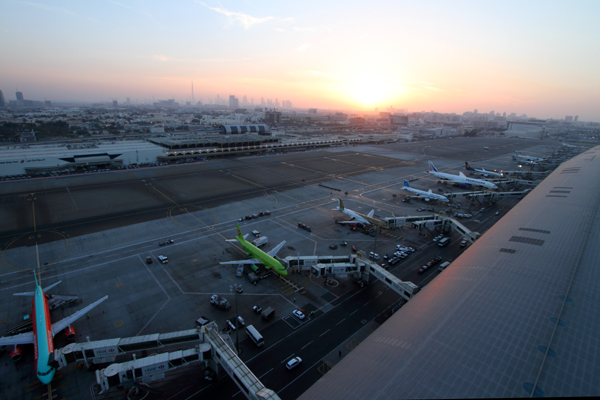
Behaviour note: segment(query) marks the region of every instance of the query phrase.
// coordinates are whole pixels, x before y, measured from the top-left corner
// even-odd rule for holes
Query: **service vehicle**
[[[153,260],[151,256],[147,256],[146,259],[146,263],[148,264],[152,264],[153,262]]]
[[[246,328],[246,332],[252,341],[259,347],[263,346],[264,345],[264,341],[263,337],[253,325],[248,325]]]
[[[267,244],[268,242],[268,237],[264,236],[263,236],[256,239],[252,242],[256,247],[260,247]]]
[[[267,320],[271,319],[274,315],[275,311],[272,307],[267,307],[267,308],[263,310],[261,314],[263,318]]]
[[[329,248],[334,250],[338,248],[337,244],[331,244],[329,247]]]
[[[200,325],[201,326],[203,326],[209,323],[211,321],[204,316],[202,316],[196,320],[196,323]]]
[[[438,245],[439,247],[443,247],[449,244],[450,240],[450,238],[448,237],[444,237],[438,241]]]
[[[260,231],[256,230],[253,230],[252,233],[255,237],[259,237],[260,235]]]
[[[210,303],[219,308],[224,310],[228,310],[232,308],[228,300],[222,297],[215,294],[215,295],[211,296],[210,301]]]
[[[236,271],[236,277],[242,277],[244,272],[244,267],[241,265],[240,267],[239,265]]]
[[[168,263],[168,257],[167,257],[163,255],[160,255],[157,257],[160,263],[164,264]]]
[[[259,313],[263,310],[262,309],[260,305],[255,305],[254,307],[253,305],[253,311],[257,314],[261,314]]]

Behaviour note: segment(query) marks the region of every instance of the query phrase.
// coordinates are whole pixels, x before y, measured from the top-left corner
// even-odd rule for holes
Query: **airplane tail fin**
[[[438,171],[434,165],[431,161],[429,161],[429,165],[430,167],[429,171],[432,172],[438,172]]]
[[[372,218],[374,214],[374,210],[375,209],[371,210],[367,216],[371,218]]]
[[[516,157],[516,156],[513,155],[513,161],[518,161]]]
[[[341,212],[342,211],[346,208],[345,207],[342,200],[340,199],[342,198],[338,198],[338,208]]]
[[[406,187],[410,188],[410,186],[408,182],[406,181],[408,180],[404,180],[404,187]]]
[[[461,172],[459,172],[459,176],[461,177],[465,177],[465,175]]]
[[[428,192],[430,195],[432,193],[432,189],[429,189]]]
[[[465,161],[465,166],[466,170],[470,171],[474,169],[471,167],[470,167],[469,163]]]

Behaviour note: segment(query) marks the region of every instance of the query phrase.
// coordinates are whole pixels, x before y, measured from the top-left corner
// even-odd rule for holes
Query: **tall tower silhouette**
[[[195,100],[194,97],[194,93],[193,80],[191,83],[191,88],[192,102],[196,101]]]

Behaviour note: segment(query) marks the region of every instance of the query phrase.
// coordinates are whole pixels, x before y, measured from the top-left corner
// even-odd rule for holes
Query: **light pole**
[[[236,339],[236,348],[238,356],[240,352],[239,345],[239,327],[238,320],[239,314],[238,316],[237,297],[238,293],[242,291],[242,287],[241,284],[234,284],[230,286],[230,291],[234,292],[235,298],[235,317]]]

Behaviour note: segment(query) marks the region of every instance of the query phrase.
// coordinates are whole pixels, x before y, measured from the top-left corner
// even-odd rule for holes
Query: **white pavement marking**
[[[330,329],[328,329],[328,330],[324,332],[320,335],[318,336],[321,337],[330,331]]]
[[[167,299],[157,311],[147,322],[140,330],[136,335],[136,336],[140,336],[141,334],[144,330],[152,321],[163,309],[168,303],[171,299],[171,298],[155,276],[153,274],[146,264],[139,255],[138,257],[139,259],[143,264],[149,273],[163,292],[167,297]]]
[[[310,341],[310,342],[306,344],[306,345],[301,348],[301,349],[305,349],[307,347],[314,342],[312,341]]]
[[[286,358],[281,362],[279,363],[283,363],[295,356],[295,353],[293,353],[293,354],[289,356]]]
[[[344,321],[345,321],[345,318],[341,320],[336,324],[336,326],[340,324]]]

